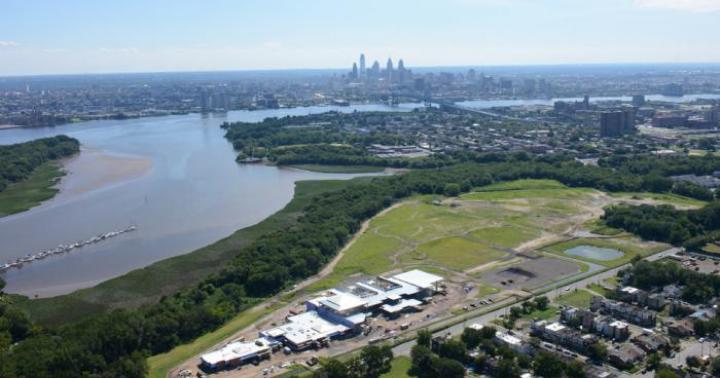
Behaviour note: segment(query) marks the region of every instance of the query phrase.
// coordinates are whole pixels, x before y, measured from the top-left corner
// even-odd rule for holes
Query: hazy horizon
[[[528,0],[497,0],[397,1],[389,3],[378,0],[352,3],[326,0],[308,1],[276,0],[270,8],[267,2],[218,0],[203,2],[160,0],[148,3],[138,0],[112,3],[78,0],[71,2],[5,0],[0,18],[0,76],[169,72],[349,69],[361,53],[365,53],[369,66],[376,59],[383,65],[389,56],[396,62],[402,57],[408,67],[462,67],[615,64],[720,63],[720,51],[716,37],[720,16],[720,0],[615,0],[595,1],[549,0],[541,3]]]

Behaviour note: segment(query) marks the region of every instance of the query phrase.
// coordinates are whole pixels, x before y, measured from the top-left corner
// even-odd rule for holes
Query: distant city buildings
[[[366,69],[366,59],[364,54],[360,54],[359,64],[354,62],[351,70],[346,77],[352,81],[373,81],[382,80],[386,83],[396,83],[400,84],[408,82],[411,80],[412,72],[406,68],[403,60],[401,58],[398,62],[397,68],[395,68],[392,58],[388,58],[384,70],[381,70],[379,62],[376,59],[370,69]]]

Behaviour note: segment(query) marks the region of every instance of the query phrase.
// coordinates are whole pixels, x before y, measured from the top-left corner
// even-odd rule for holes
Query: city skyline
[[[51,74],[302,69],[341,69],[357,61],[358,52],[364,52],[366,56],[404,58],[416,67],[636,63],[703,63],[720,62],[720,51],[713,32],[720,20],[720,0],[615,0],[578,3],[570,0],[551,0],[540,4],[526,0],[463,0],[384,3],[378,0],[366,1],[361,8],[342,6],[328,0],[310,2],[278,0],[275,7],[264,7],[262,2],[250,1],[239,4],[224,0],[207,3],[157,1],[149,4],[135,0],[116,4],[99,4],[86,0],[64,3],[42,0],[31,2],[7,0],[0,19],[0,76]]]

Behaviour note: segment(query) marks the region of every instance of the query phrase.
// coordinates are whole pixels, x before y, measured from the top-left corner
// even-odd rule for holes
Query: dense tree
[[[420,345],[430,348],[432,339],[432,332],[427,329],[422,329],[417,332],[417,344]]]
[[[540,352],[535,358],[532,365],[533,367],[533,371],[537,376],[545,378],[562,378],[565,368],[565,363],[553,354],[545,352]]]
[[[436,374],[436,377],[451,378],[461,378],[465,376],[465,369],[463,364],[453,359],[445,358],[439,358],[434,364],[434,370]]]
[[[4,190],[8,184],[18,182],[27,179],[35,168],[48,161],[54,160],[69,156],[79,152],[79,142],[75,139],[62,135],[54,137],[38,139],[33,141],[17,144],[0,146],[0,191]]]

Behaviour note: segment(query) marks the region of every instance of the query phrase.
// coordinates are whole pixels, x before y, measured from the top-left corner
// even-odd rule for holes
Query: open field
[[[674,194],[666,193],[649,193],[627,192],[618,192],[616,193],[607,193],[612,197],[620,199],[626,199],[640,201],[651,201],[657,204],[667,204],[675,206],[679,208],[697,208],[705,206],[708,202]]]
[[[29,177],[28,179],[18,183],[11,184],[4,190],[0,194],[0,217],[28,210],[53,197],[59,191],[54,187],[57,182],[64,174],[58,162],[48,162],[36,168]]]
[[[80,290],[66,295],[48,298],[30,300],[24,297],[15,296],[16,303],[29,312],[32,319],[44,324],[57,324],[77,319],[113,308],[124,307],[134,307],[158,300],[161,296],[170,294],[184,287],[195,284],[210,274],[219,270],[235,255],[235,251],[251,243],[263,234],[287,227],[300,215],[300,211],[313,195],[327,191],[335,190],[351,184],[354,180],[349,181],[339,180],[335,181],[319,181],[297,182],[294,197],[284,209],[257,224],[237,231],[228,237],[191,253],[160,261],[144,268],[132,271],[124,275],[104,282],[94,287]],[[364,177],[356,180],[366,180]]]
[[[555,301],[560,304],[567,306],[582,308],[589,308],[591,299],[593,294],[586,290],[576,290],[567,294],[564,294],[558,297]]]
[[[666,244],[651,242],[643,242],[632,237],[625,237],[621,238],[579,238],[562,242],[547,246],[542,250],[558,255],[589,262],[609,267],[614,267],[622,265],[628,262],[637,256],[644,257],[668,248]],[[609,260],[602,260],[579,256],[570,256],[565,253],[566,250],[581,246],[588,246],[600,248],[606,248],[620,251],[623,255],[617,258]]]
[[[514,182],[492,185],[461,196],[442,200],[428,196],[412,198],[381,216],[372,219],[368,228],[348,249],[335,267],[331,275],[309,287],[308,291],[331,288],[353,274],[378,274],[397,269],[422,266],[422,270],[433,266],[439,271],[462,273],[511,258],[515,250],[532,250],[535,241],[564,232],[585,221],[588,215],[597,213],[597,197],[602,193],[588,189],[568,188],[553,180],[520,180]]]

